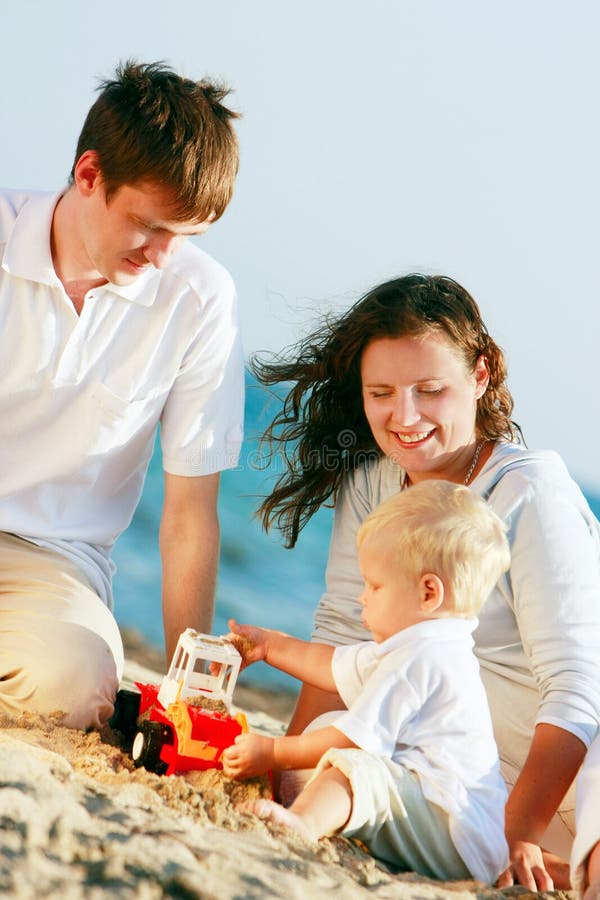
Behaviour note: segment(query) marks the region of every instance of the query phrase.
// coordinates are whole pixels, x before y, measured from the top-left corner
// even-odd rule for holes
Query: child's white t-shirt
[[[486,882],[496,877],[502,854],[508,866],[508,850],[504,834],[504,812],[506,788],[500,774],[498,757],[486,695],[479,674],[479,665],[472,651],[473,641],[471,635],[477,624],[476,619],[441,618],[421,622],[394,635],[381,643],[371,641],[336,648],[332,664],[333,676],[340,694],[348,708],[332,724],[366,752],[390,758],[419,775],[425,797],[448,812],[452,841],[474,877]]]

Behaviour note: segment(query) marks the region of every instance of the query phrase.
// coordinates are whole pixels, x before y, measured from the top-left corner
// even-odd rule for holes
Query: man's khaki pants
[[[123,669],[123,648],[116,621],[76,565],[62,555],[12,535],[0,532],[0,713],[17,714],[25,710],[45,714],[61,710],[65,715],[64,724],[76,728],[98,727],[111,717],[116,692]]]

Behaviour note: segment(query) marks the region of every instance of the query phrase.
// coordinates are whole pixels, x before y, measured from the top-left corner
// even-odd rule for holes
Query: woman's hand
[[[250,625],[240,625],[233,619],[229,619],[228,624],[231,633],[225,635],[225,639],[234,645],[242,657],[242,669],[258,661],[265,660],[267,655],[267,650],[269,630]]]
[[[542,850],[539,845],[547,828],[577,772],[586,753],[586,747],[575,735],[549,723],[540,723],[536,727],[527,759],[508,798],[505,811],[506,836],[509,848],[510,866],[501,876],[498,883],[501,888],[517,883],[532,890],[566,889],[570,887],[567,861]]]
[[[498,881],[498,887],[502,888],[518,884],[533,891],[550,891],[554,889],[554,883],[546,869],[541,848],[534,844],[521,840],[509,843],[510,865],[501,875]]]
[[[263,774],[274,767],[274,739],[255,734],[246,733],[237,736],[234,744],[224,750],[221,758],[224,774],[228,777],[238,779],[248,778]]]

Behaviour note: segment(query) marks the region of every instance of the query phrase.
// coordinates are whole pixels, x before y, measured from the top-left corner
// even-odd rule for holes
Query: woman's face
[[[361,361],[361,372],[364,410],[374,437],[381,450],[405,468],[412,482],[434,477],[462,482],[472,460],[476,442],[475,423],[477,401],[487,389],[489,377],[484,357],[479,358],[474,373],[470,371],[459,351],[443,333],[431,331],[421,337],[378,338],[366,346]]]

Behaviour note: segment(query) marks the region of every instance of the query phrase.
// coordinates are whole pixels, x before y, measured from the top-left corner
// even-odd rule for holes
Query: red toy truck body
[[[220,760],[223,750],[233,744],[237,735],[248,730],[243,713],[234,717],[223,713],[198,707],[180,700],[164,709],[158,700],[159,686],[151,684],[135,683],[141,692],[140,715],[149,714],[145,720],[163,725],[163,739],[157,753],[158,759],[167,767],[151,765],[152,770],[162,769],[167,774],[195,769],[222,768]],[[144,729],[144,720],[139,727]]]
[[[140,694],[137,729],[132,746],[132,756],[136,766],[143,766],[159,774],[168,774],[195,769],[222,768],[221,757],[224,750],[234,742],[237,735],[248,730],[245,717],[242,712],[232,716],[229,712],[231,698],[242,659],[233,645],[223,640],[199,633],[189,628],[180,637],[168,672],[159,685],[135,682]],[[223,711],[207,708],[214,704],[209,701],[219,701]]]

